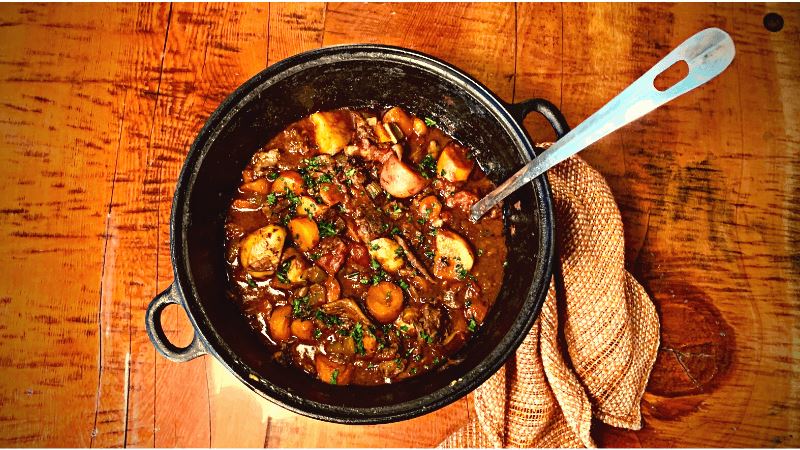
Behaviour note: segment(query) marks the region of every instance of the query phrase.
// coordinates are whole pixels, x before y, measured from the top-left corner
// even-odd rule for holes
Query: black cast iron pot
[[[478,164],[495,183],[500,183],[534,155],[534,148],[521,123],[531,110],[545,115],[560,137],[568,128],[560,113],[547,101],[533,99],[509,106],[469,75],[435,58],[406,49],[375,45],[346,45],[319,49],[288,58],[262,71],[233,92],[210,117],[187,154],[175,191],[170,225],[172,262],[175,280],[172,286],[154,299],[147,310],[146,325],[151,340],[160,354],[177,363],[208,353],[213,355],[247,386],[272,401],[301,414],[327,421],[356,424],[390,422],[425,414],[459,399],[490,377],[522,342],[538,315],[548,287],[553,255],[553,217],[550,188],[543,176],[506,199],[504,210],[508,256],[503,289],[479,331],[456,357],[457,364],[388,386],[333,386],[316,381],[294,368],[281,366],[272,360],[264,345],[226,294],[227,277],[224,259],[224,218],[242,171],[254,152],[290,123],[316,111],[345,107],[402,107],[419,116],[433,118],[443,130],[473,149]],[[196,332],[190,346],[180,349],[167,340],[160,323],[161,312],[168,304],[182,304]]]

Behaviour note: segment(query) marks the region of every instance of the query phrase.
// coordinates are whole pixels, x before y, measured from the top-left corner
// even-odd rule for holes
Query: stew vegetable
[[[415,117],[397,106],[384,112],[346,109],[317,112],[292,124],[256,152],[242,174],[242,181],[231,203],[225,227],[231,297],[280,362],[293,365],[327,383],[372,385],[390,383],[444,366],[480,327],[501,286],[506,249],[499,205],[475,225],[468,220],[469,207],[494,186],[472,160],[469,150],[442,132],[432,120]]]

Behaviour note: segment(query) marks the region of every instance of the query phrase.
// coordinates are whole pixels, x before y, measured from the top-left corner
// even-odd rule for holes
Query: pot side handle
[[[558,108],[550,102],[546,100],[538,98],[534,98],[507,105],[507,108],[515,120],[522,126],[525,118],[528,114],[535,111],[543,116],[550,124],[559,139],[569,132],[570,128],[565,118]]]
[[[176,291],[174,284],[156,296],[151,302],[147,309],[145,319],[145,326],[149,337],[156,350],[166,358],[174,362],[186,362],[207,353],[205,349],[195,333],[190,344],[186,347],[182,348],[178,347],[170,342],[163,329],[161,322],[161,315],[164,309],[171,304],[182,306],[179,295]]]

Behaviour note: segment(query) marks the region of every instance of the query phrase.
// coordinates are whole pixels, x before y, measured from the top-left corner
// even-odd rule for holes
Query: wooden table
[[[635,433],[597,425],[593,431],[602,445],[687,446],[800,446],[800,225],[800,7],[793,5],[481,4],[245,4],[1,5],[0,10],[0,286],[0,446],[433,446],[472,416],[469,397],[423,418],[382,426],[344,426],[318,422],[281,410],[246,390],[211,357],[177,365],[157,356],[143,329],[144,309],[153,296],[172,282],[167,224],[175,181],[187,149],[207,117],[233,89],[266,66],[301,51],[339,43],[380,42],[422,50],[462,67],[510,102],[540,95],[560,106],[572,125],[580,122],[680,42],[703,27],[718,26],[732,33],[738,50],[734,64],[716,80],[604,140],[582,155],[606,176],[619,203],[625,224],[628,266],[655,299],[662,319],[663,345],[644,400],[644,429]],[[164,318],[173,335],[186,342],[192,332],[176,306]],[[767,12],[779,12],[785,23],[782,31],[768,32],[762,21]],[[541,119],[530,118],[529,130],[539,141],[553,138]]]

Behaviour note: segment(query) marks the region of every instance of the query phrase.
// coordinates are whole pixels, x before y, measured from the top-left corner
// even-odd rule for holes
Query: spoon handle
[[[493,191],[472,206],[469,217],[474,223],[491,208],[513,192],[556,165],[612,132],[652,111],[673,99],[705,83],[720,74],[733,60],[735,53],[733,41],[727,33],[717,28],[708,28],[697,33],[678,46],[643,75],[587,119],[526,165]],[[688,74],[683,79],[664,91],[660,91],[653,86],[656,77],[677,62],[684,60],[689,67]]]

